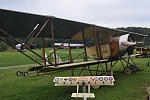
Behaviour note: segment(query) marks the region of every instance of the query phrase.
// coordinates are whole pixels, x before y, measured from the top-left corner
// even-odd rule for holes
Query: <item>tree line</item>
[[[40,49],[44,46],[45,47],[52,47],[52,39],[50,38],[45,38],[42,40],[41,38],[37,38],[31,46],[34,46],[38,49]],[[5,51],[9,48],[10,48],[5,42],[1,41],[0,42],[0,52]],[[16,46],[18,43],[11,39],[12,38],[6,37],[2,37],[6,42],[7,40],[7,43],[11,45]],[[32,39],[27,42],[26,42],[27,38],[15,38],[18,40],[22,43],[26,43],[25,45],[29,46],[32,40]],[[66,39],[55,39],[55,43],[63,43],[65,40]],[[79,44],[83,42],[82,41],[78,41],[70,40],[70,44],[71,43],[77,44],[75,43]],[[43,42],[44,39],[44,44]]]

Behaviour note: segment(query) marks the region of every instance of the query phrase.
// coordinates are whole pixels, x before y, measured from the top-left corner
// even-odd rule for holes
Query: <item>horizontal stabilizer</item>
[[[72,93],[72,96],[70,97],[74,97],[85,98],[95,98],[95,97],[94,93]]]
[[[77,84],[81,86],[82,84],[83,81],[87,87],[88,85],[89,84],[94,86],[99,85],[114,85],[114,81],[115,81],[113,76],[82,76],[80,77],[55,77],[53,81],[54,83],[55,81],[55,86],[77,86]]]

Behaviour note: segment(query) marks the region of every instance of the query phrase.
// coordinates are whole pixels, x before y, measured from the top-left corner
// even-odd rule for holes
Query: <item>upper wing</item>
[[[12,11],[8,10],[0,9],[0,29],[1,29],[5,31],[14,37],[28,37],[28,36],[35,27],[39,24],[39,28],[38,30],[42,27],[45,22],[49,19],[48,23],[47,23],[42,32],[44,37],[49,37],[53,36],[50,34],[52,33],[51,29],[51,21],[52,21],[54,33],[55,34],[54,37],[57,38],[61,38],[61,39],[65,38],[69,39],[73,37],[75,34],[83,29],[92,26],[89,24],[78,22],[72,21],[59,18],[58,18],[51,16],[45,16],[32,14],[20,12]],[[1,37],[5,36],[4,34],[0,34]]]
[[[43,35],[38,35],[40,36],[52,38],[52,26],[50,25],[53,25],[53,30],[55,39],[56,38],[65,39],[82,40],[83,36],[82,35],[84,29],[85,37],[86,38],[92,36],[94,33],[95,32],[102,34],[100,38],[101,41],[105,41],[107,37],[113,37],[120,36],[125,34],[129,34],[131,32],[119,30],[107,28],[108,27],[103,27],[85,23],[74,21],[58,18],[51,16],[47,16],[25,13],[21,12],[13,11],[8,10],[0,9],[0,29],[1,29],[5,31],[14,37],[28,37],[29,35],[36,26],[39,25],[39,26],[37,30],[38,32],[40,29],[49,18],[49,20],[48,22],[42,31]],[[136,38],[134,37],[140,34],[135,33],[131,33],[133,38]],[[0,36],[1,37],[5,37],[5,35],[1,33]],[[143,36],[141,35],[137,37],[139,38],[137,39],[142,39],[139,37]]]

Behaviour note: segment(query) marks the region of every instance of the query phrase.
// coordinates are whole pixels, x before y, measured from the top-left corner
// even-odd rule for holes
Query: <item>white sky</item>
[[[32,13],[43,15],[50,15],[61,18],[71,20],[88,23],[106,27],[114,28],[119,27],[146,27],[150,28],[150,0],[0,0],[0,8],[3,9],[15,10],[18,11]]]

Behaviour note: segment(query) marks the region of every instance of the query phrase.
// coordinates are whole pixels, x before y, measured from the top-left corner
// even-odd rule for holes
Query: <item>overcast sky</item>
[[[82,22],[99,25],[100,26],[108,27],[112,28],[121,27],[146,27],[150,28],[150,0],[0,0],[0,8],[3,9],[15,10],[18,11],[32,13],[43,15],[50,15],[61,18],[66,19]]]

